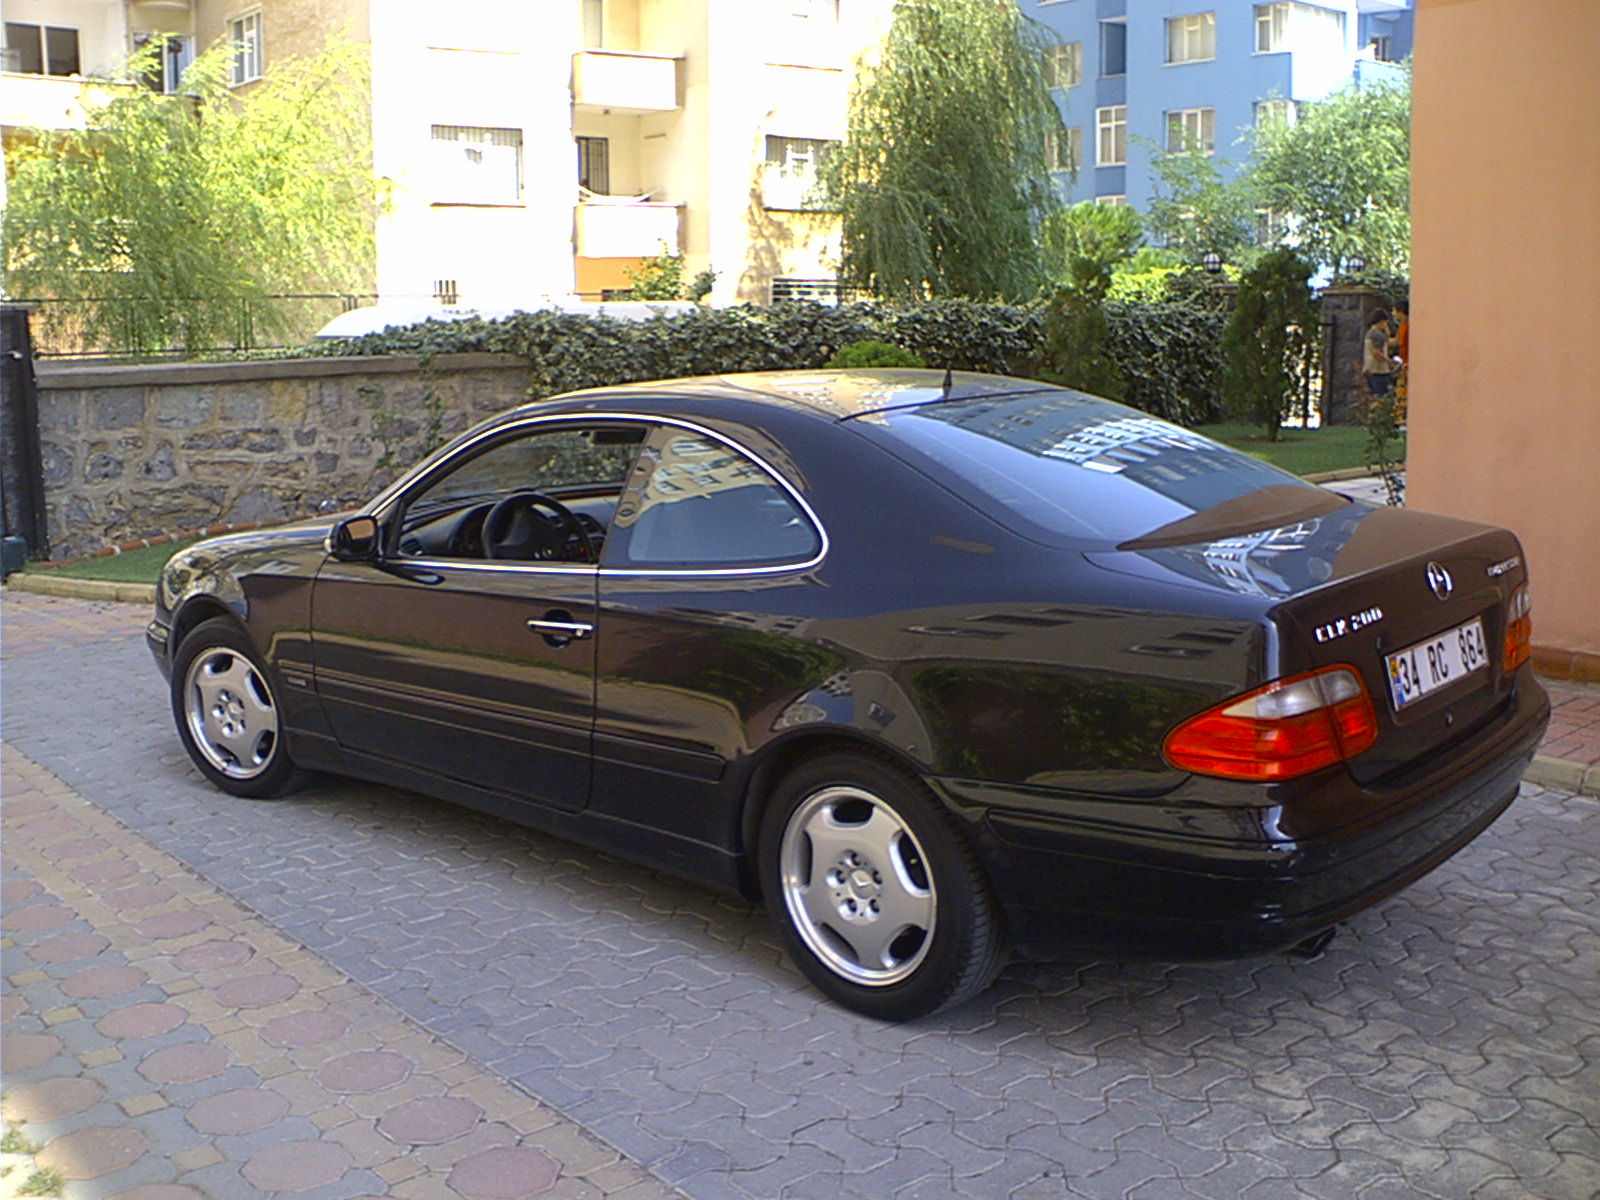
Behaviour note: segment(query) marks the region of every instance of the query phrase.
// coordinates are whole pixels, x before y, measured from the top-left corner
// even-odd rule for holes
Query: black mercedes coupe
[[[1012,378],[917,371],[794,371],[658,382],[585,391],[515,408],[460,436],[355,513],[203,542],[176,555],[164,571],[148,640],[170,686],[178,733],[202,775],[237,796],[277,796],[311,770],[344,773],[466,804],[766,902],[785,948],[820,991],[862,1014],[904,1020],[965,999],[988,985],[1011,951],[1203,958],[1265,953],[1306,943],[1448,859],[1508,807],[1548,720],[1549,702],[1531,673],[1527,566],[1513,534],[1487,525],[1350,501],[1149,415],[1079,392]]]

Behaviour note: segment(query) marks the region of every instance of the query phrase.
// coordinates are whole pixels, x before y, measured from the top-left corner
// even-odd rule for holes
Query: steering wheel
[[[496,502],[484,518],[482,536],[485,557],[491,559],[572,561],[576,550],[576,562],[596,562],[597,555],[587,530],[578,515],[551,497],[532,491],[514,492]]]

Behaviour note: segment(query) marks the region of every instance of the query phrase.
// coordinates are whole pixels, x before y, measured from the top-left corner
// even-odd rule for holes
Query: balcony
[[[633,258],[654,256],[664,251],[675,254],[679,251],[680,205],[640,198],[591,195],[576,206],[576,254],[586,258]]]
[[[7,73],[0,77],[0,125],[56,130],[81,129],[86,125],[84,99],[105,102],[120,88],[131,86],[85,80],[81,78]]]
[[[580,111],[601,112],[623,115],[641,115],[675,110],[678,106],[678,58],[588,49],[576,54],[573,61],[573,92],[575,108]]]

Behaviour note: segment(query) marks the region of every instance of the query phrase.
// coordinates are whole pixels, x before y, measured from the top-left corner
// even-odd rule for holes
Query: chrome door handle
[[[529,629],[545,637],[572,640],[580,640],[592,636],[595,626],[585,623],[544,619],[545,620],[529,620],[525,623]]]

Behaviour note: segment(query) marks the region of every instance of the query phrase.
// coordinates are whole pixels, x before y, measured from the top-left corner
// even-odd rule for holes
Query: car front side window
[[[397,546],[402,557],[594,563],[646,427],[637,423],[593,426],[540,426],[494,440],[430,482],[405,503]]]
[[[797,497],[757,461],[732,446],[701,432],[672,425],[658,428],[640,452],[611,528],[605,563],[607,567],[645,569],[739,569],[800,564],[817,557],[824,545],[818,528]]]

